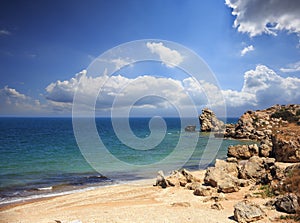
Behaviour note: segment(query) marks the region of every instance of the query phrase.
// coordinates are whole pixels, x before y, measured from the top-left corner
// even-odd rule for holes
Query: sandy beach
[[[55,223],[59,222],[63,223],[78,222],[88,223],[105,222],[199,222],[203,223],[220,222],[234,222],[233,217],[234,204],[243,199],[244,195],[250,191],[248,187],[243,188],[238,192],[226,194],[226,199],[220,202],[224,209],[220,210],[211,209],[211,205],[215,202],[207,197],[193,195],[193,191],[180,187],[169,187],[165,189],[153,186],[155,179],[150,180],[142,180],[120,185],[109,186],[88,191],[50,198],[9,205],[0,208],[0,222],[5,223],[20,222],[25,223],[29,222],[50,223]],[[265,208],[264,209],[268,216],[259,222],[273,222],[269,219],[274,219],[275,216],[280,216],[279,212]],[[259,198],[250,198],[256,203],[262,206],[268,200]],[[203,179],[204,171],[195,171],[194,174]]]

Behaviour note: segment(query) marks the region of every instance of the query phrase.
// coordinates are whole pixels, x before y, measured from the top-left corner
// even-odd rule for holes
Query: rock
[[[253,156],[246,162],[244,166],[241,167],[240,173],[240,177],[243,179],[260,179],[266,172],[265,168],[264,167],[264,160],[261,158],[257,156]]]
[[[238,203],[234,206],[234,219],[239,222],[243,223],[257,221],[263,219],[265,215],[264,211],[262,210],[260,206],[250,202],[246,200],[245,200]]]
[[[273,149],[273,153],[277,161],[282,162],[300,162],[300,135],[296,134],[291,134],[291,132],[287,131],[281,131],[281,132],[277,134],[272,136]]]
[[[186,183],[199,182],[201,181],[195,177],[188,171],[184,169],[183,169],[179,171],[173,171],[170,176],[166,177],[166,181],[168,186],[180,186],[184,187],[188,184]]]
[[[156,184],[153,186],[162,186],[160,187],[165,188],[169,185],[168,184],[165,178],[163,171],[158,171],[158,174],[156,180]]]
[[[300,211],[298,202],[297,197],[295,194],[289,194],[280,197],[276,199],[275,204],[276,210],[291,214],[294,213],[296,213],[297,209],[298,211],[299,209]]]
[[[196,125],[189,125],[185,127],[185,131],[188,132],[195,132],[196,130]]]
[[[204,182],[209,185],[218,189],[219,192],[229,193],[238,191],[239,189],[238,181],[237,177],[238,173],[237,164],[235,163],[230,163],[220,160],[216,160],[216,165],[217,166],[208,168],[205,175]]]
[[[189,207],[192,205],[188,202],[174,202],[176,203],[172,203],[171,206],[174,207]]]
[[[281,129],[281,127],[287,126],[291,122],[297,123],[297,121],[300,117],[300,105],[276,105],[271,107],[264,110],[250,111],[245,112],[238,120],[237,124],[233,125],[226,125],[224,133],[225,138],[247,139],[256,140],[260,141],[264,139],[271,139],[272,134],[277,130],[275,129]],[[261,155],[267,158],[269,150],[266,146],[262,146],[262,151]]]
[[[256,144],[252,144],[250,145],[242,145],[230,146],[228,147],[228,151],[227,156],[230,157],[234,157],[238,159],[248,159],[252,156],[257,156],[259,152],[258,146]]]
[[[193,182],[191,183],[187,183],[186,188],[190,190],[194,190],[202,185],[200,184],[202,183],[197,182]]]
[[[187,179],[183,176],[181,172],[177,171],[173,171],[171,175],[166,178],[167,185],[172,186],[182,186],[182,187],[186,186],[187,182]]]
[[[218,132],[224,129],[225,129],[225,124],[220,120],[219,120],[213,112],[207,108],[206,108],[202,110],[202,113],[199,117],[199,119],[202,133],[203,132]]]
[[[217,202],[211,205],[211,209],[219,210],[223,210],[224,209],[222,205],[220,204],[222,203]]]
[[[197,196],[210,196],[217,191],[216,190],[216,189],[212,187],[208,186],[199,186],[201,187],[197,187],[194,191],[193,194]]]
[[[215,168],[218,168],[231,175],[237,177],[239,173],[238,166],[237,162],[227,162],[223,160],[217,159],[216,158],[215,164]]]

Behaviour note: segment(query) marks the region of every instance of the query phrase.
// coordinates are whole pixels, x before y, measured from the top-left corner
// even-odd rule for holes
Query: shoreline
[[[165,189],[158,187],[154,187],[155,179],[143,179],[120,184],[110,185],[86,191],[82,191],[70,194],[27,201],[20,203],[7,205],[4,207],[0,207],[0,223],[16,222],[29,223],[29,222],[50,223],[60,222],[63,223],[80,222],[84,223],[95,222],[157,222],[161,221],[168,222],[217,222],[235,222],[232,217],[234,204],[238,201],[243,200],[245,194],[249,191],[248,187],[243,188],[239,191],[234,193],[226,194],[226,199],[222,202],[223,210],[214,210],[210,208],[213,202],[206,197],[193,195],[193,191],[179,187],[169,187]],[[206,170],[191,171],[196,176],[203,179]],[[270,210],[266,210],[269,216],[279,216],[278,212]],[[259,198],[254,201],[261,204],[268,201],[265,199]],[[260,222],[273,222],[267,218]]]

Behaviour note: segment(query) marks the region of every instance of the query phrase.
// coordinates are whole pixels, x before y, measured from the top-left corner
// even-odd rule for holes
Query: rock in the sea
[[[228,151],[227,156],[230,157],[234,157],[238,159],[248,159],[253,156],[257,156],[259,152],[259,150],[257,144],[252,144],[250,145],[240,145],[230,146],[228,147]]]
[[[222,121],[218,119],[214,113],[214,112],[207,108],[206,108],[202,110],[202,113],[199,117],[199,119],[202,133],[203,132],[218,132],[225,129],[225,125]]]
[[[234,206],[234,219],[239,222],[241,223],[245,223],[250,222],[257,221],[264,218],[265,214],[261,207],[260,206],[250,202],[250,201],[245,200],[238,203]]]
[[[279,211],[280,211],[291,214],[296,213],[296,211],[300,210],[300,208],[298,203],[297,196],[296,195],[291,193],[280,197],[276,199],[275,204],[276,209]]]
[[[196,125],[189,125],[185,127],[185,131],[188,132],[195,132],[196,130]]]

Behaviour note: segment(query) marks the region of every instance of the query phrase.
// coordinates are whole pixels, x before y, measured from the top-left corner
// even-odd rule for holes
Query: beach
[[[233,217],[234,205],[239,201],[243,200],[245,194],[249,193],[249,187],[242,188],[238,192],[226,194],[226,198],[220,202],[224,209],[222,210],[215,210],[210,207],[214,202],[206,197],[193,195],[193,191],[180,187],[170,187],[163,189],[160,187],[154,187],[155,179],[135,181],[125,184],[108,186],[86,191],[60,196],[7,205],[0,208],[0,223],[7,223],[20,222],[25,223],[29,222],[50,223],[60,222],[64,223],[77,222],[89,223],[104,222],[199,222],[203,223],[220,222],[234,222]],[[279,217],[280,213],[265,207],[268,217],[259,222],[273,222],[269,219],[274,219],[275,216]],[[193,174],[202,180],[206,171],[202,170],[200,171],[194,171]],[[253,198],[257,204],[263,204],[267,202],[267,199],[257,198]]]

